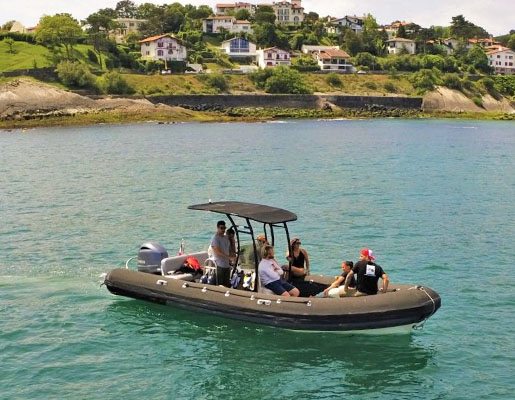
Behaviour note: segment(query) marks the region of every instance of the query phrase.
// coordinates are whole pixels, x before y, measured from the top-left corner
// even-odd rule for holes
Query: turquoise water
[[[515,236],[515,125],[511,123],[449,121],[345,120],[252,124],[142,124],[0,132],[0,398],[47,399],[51,398],[256,399],[277,397],[289,399],[379,398],[384,399],[510,399],[514,398],[515,322],[514,270]],[[183,237],[188,251],[205,248],[219,216],[185,209],[189,205],[213,199],[257,202],[290,209],[300,218],[289,227],[310,253],[313,272],[336,275],[342,258],[356,260],[361,248],[369,245],[393,282],[426,284],[440,293],[443,307],[426,324],[424,329],[409,336],[371,337],[297,333],[199,315],[111,295],[101,284],[100,274],[123,264],[144,241],[155,240],[175,254]]]

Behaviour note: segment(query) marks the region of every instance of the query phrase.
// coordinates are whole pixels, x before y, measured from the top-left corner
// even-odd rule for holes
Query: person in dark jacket
[[[357,279],[357,290],[354,296],[375,295],[378,291],[378,286],[377,284],[380,277],[383,281],[381,292],[386,293],[389,283],[388,276],[380,266],[372,261],[376,260],[369,248],[363,248],[360,254],[360,261],[356,262],[351,272],[347,276],[343,291],[344,296],[353,276],[356,275]]]

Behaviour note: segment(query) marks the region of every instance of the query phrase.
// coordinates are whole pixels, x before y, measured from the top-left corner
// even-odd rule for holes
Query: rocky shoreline
[[[500,101],[486,98],[484,111],[475,105],[462,94],[440,88],[424,98],[422,109],[390,107],[378,104],[369,104],[354,108],[342,108],[326,100],[318,101],[315,108],[267,107],[226,107],[220,104],[211,103],[167,105],[159,103],[155,104],[144,98],[119,98],[104,97],[95,99],[66,91],[54,86],[25,79],[21,79],[0,85],[0,128],[8,128],[60,125],[81,125],[85,124],[148,121],[258,121],[281,118],[427,118],[434,116],[440,117],[463,118],[469,116],[473,118],[507,120],[515,120],[515,110],[507,99]]]

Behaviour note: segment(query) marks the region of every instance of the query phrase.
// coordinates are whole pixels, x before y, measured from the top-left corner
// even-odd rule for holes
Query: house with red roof
[[[141,49],[142,59],[174,61],[187,61],[187,49],[181,40],[169,34],[160,35],[149,37],[139,41],[141,44]]]
[[[215,5],[216,11],[216,15],[225,15],[229,12],[235,13],[243,9],[247,10],[250,14],[254,13],[257,6],[253,4],[244,2],[237,2],[235,3],[220,3]]]
[[[259,68],[274,67],[280,65],[291,66],[291,56],[289,51],[281,49],[278,47],[269,47],[271,48],[259,49],[256,51],[258,64]]]
[[[515,52],[509,48],[499,45],[497,49],[491,50],[486,53],[489,61],[489,65],[493,68],[496,74],[507,75],[515,75]]]
[[[339,49],[328,49],[315,52],[311,55],[315,58],[322,71],[331,71],[352,72],[354,68],[352,64],[349,62],[350,56],[348,53],[343,50]]]

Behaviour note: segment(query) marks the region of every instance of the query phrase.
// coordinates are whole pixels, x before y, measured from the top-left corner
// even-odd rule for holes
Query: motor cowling
[[[148,242],[141,245],[138,255],[138,271],[148,273],[154,274],[161,275],[161,260],[168,257],[168,254],[165,248],[159,244],[154,242]]]

